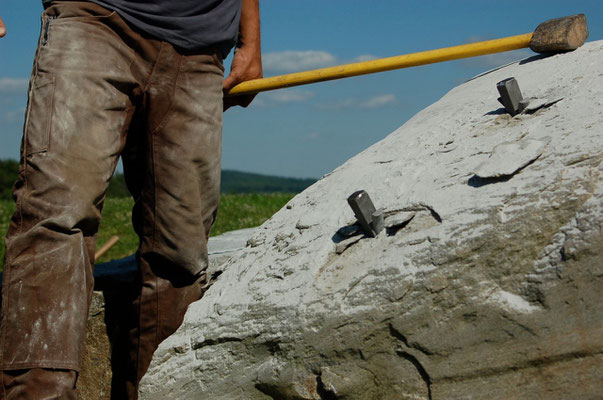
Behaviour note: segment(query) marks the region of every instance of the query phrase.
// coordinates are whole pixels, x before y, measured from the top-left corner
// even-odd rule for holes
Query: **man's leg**
[[[15,190],[17,208],[11,220],[6,242],[0,345],[0,370],[8,371],[2,380],[4,398],[31,398],[27,386],[35,386],[42,391],[55,389],[54,398],[70,398],[75,396],[74,388],[84,339],[87,314],[93,282],[92,270],[96,238],[105,191],[113,172],[125,139],[124,135],[133,106],[128,92],[135,84],[130,71],[134,60],[133,52],[116,38],[116,34],[108,27],[117,15],[89,3],[65,2],[46,9],[32,76],[22,150],[21,168]]]
[[[129,373],[119,381],[113,380],[112,390],[115,397],[128,395],[132,399],[137,397],[138,383],[146,371],[157,346],[178,328],[190,303],[200,298],[205,280],[203,274],[207,266],[207,239],[216,215],[219,201],[222,115],[222,90],[223,68],[220,60],[213,54],[189,55],[180,54],[164,42],[155,70],[163,72],[161,76],[151,76],[145,94],[145,120],[136,122],[141,126],[129,135],[139,134],[144,136],[135,141],[133,136],[128,137],[137,147],[134,151],[124,153],[124,167],[127,182],[136,200],[133,216],[134,225],[142,241],[138,254],[142,288],[133,305],[132,314],[139,323],[129,331]]]

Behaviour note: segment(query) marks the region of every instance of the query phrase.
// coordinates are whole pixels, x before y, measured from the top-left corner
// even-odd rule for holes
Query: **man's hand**
[[[232,63],[230,73],[223,83],[224,99],[223,107],[225,112],[231,106],[239,105],[245,107],[249,105],[256,94],[237,96],[226,96],[229,90],[238,84],[248,80],[262,78],[263,74],[262,70],[261,55],[259,10],[259,0],[242,0],[241,20],[239,31],[239,40]]]
[[[4,37],[6,34],[6,29],[4,23],[0,17],[0,37]]]

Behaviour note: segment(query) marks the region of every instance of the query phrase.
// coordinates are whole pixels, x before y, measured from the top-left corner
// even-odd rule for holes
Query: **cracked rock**
[[[603,340],[602,264],[603,254],[603,114],[601,109],[603,41],[587,43],[576,51],[509,65],[484,74],[457,87],[382,140],[351,159],[290,201],[291,208],[279,211],[254,234],[254,247],[247,247],[229,260],[226,269],[201,300],[191,305],[181,328],[161,344],[139,389],[141,400],[190,399],[256,400],[333,399],[357,400],[376,399],[600,399]],[[355,219],[345,199],[360,187],[378,198],[391,233],[359,241],[339,255],[335,251],[339,229]],[[509,76],[518,76],[526,92],[542,98],[563,98],[563,106],[510,118],[490,112],[497,107],[491,86]],[[467,182],[475,173],[488,182]],[[186,343],[205,343],[201,348],[186,347]],[[454,151],[444,151],[453,138]]]
[[[490,158],[483,162],[476,168],[475,173],[478,177],[485,179],[502,177],[512,175],[535,160],[541,155],[546,143],[539,140],[526,139],[519,142],[506,142],[498,145],[493,149]]]

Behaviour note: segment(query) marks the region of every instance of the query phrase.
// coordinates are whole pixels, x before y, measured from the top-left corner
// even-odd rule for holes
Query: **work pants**
[[[127,184],[135,200],[132,222],[141,242],[137,254],[140,269],[139,280],[130,304],[124,304],[124,312],[131,314],[123,343],[114,344],[114,349],[122,349],[119,376],[113,382],[113,398],[137,398],[137,384],[147,369],[156,346],[180,325],[188,305],[202,296],[203,273],[207,266],[207,236],[216,216],[219,199],[221,144],[223,66],[216,50],[187,52],[149,37],[129,26],[119,15],[89,2],[57,1],[45,10],[31,79],[19,175],[15,186],[16,208],[7,234],[0,332],[1,398],[74,398],[93,283],[93,267],[97,231],[107,187],[122,154]]]

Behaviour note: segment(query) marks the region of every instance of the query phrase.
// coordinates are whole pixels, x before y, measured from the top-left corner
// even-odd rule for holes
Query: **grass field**
[[[288,202],[295,194],[289,194],[279,193],[275,194],[222,194],[220,210],[215,224],[212,230],[212,237],[228,231],[257,226],[265,221]],[[98,247],[106,242],[111,236],[116,235],[120,237],[120,241],[107,253],[99,261],[103,262],[111,259],[125,257],[135,252],[138,244],[138,240],[132,229],[130,220],[131,214],[132,200],[128,198],[108,198],[105,203],[103,214],[103,220],[100,227],[98,237]],[[13,201],[0,201],[0,234],[3,239],[8,229],[9,220],[14,210]],[[0,271],[3,267],[4,259],[4,244],[0,249]]]

